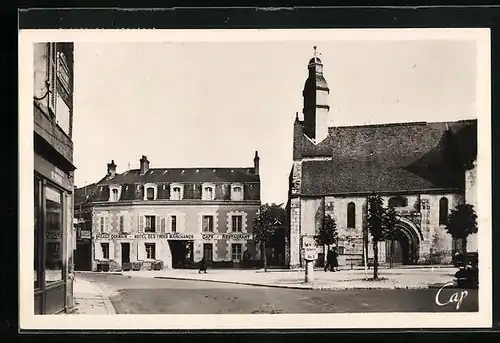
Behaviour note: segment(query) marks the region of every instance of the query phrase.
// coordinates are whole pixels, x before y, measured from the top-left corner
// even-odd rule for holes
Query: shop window
[[[239,201],[243,200],[243,187],[240,185],[232,185],[231,188],[231,200],[235,201]]]
[[[101,243],[101,245],[102,255],[103,259],[109,259],[109,254],[110,250],[109,247],[109,243]]]
[[[347,227],[350,228],[355,228],[355,206],[354,202],[350,202],[347,206]]]
[[[242,244],[240,243],[234,243],[231,245],[232,251],[232,260],[235,261],[239,262],[241,260],[242,256]]]
[[[232,218],[232,232],[242,232],[242,216],[240,215],[233,215]]]
[[[63,280],[63,258],[62,254],[63,242],[63,200],[62,193],[53,187],[47,186],[44,188],[45,194],[46,220],[46,237],[45,244],[46,248],[45,263],[45,284],[49,284],[55,282]]]
[[[214,217],[210,215],[205,215],[202,220],[203,224],[203,231],[206,232],[213,232],[213,221]]]
[[[45,196],[46,216],[46,247],[45,270],[45,284],[51,284],[51,283],[63,280],[63,226],[63,200],[62,193],[56,189],[47,185],[44,189]]]
[[[146,259],[153,260],[157,259],[156,258],[155,243],[145,243]]]
[[[448,200],[446,197],[442,197],[439,202],[439,225],[445,225],[447,224],[448,214],[449,209],[448,208]]]
[[[171,232],[175,233],[177,230],[177,218],[174,214],[172,217],[171,215]]]

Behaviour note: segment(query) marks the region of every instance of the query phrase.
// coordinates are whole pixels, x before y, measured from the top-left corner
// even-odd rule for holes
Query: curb
[[[183,277],[161,276],[156,276],[153,278],[160,279],[180,280],[189,281],[199,281],[217,283],[234,284],[265,287],[278,288],[301,289],[315,289],[311,286],[306,286],[308,285],[300,286],[295,286],[281,285],[269,284],[242,282],[237,281],[215,280],[200,279]]]
[[[178,280],[193,281],[200,281],[217,283],[245,285],[254,286],[276,288],[296,289],[305,290],[385,290],[408,289],[427,289],[432,288],[429,286],[399,286],[377,287],[347,287],[343,286],[321,287],[316,287],[312,285],[296,286],[256,283],[233,281],[219,280],[212,280],[191,278],[183,277],[161,276],[156,276],[153,278],[160,279]]]
[[[107,310],[108,314],[117,314],[117,313],[109,297],[102,297],[104,298],[103,300],[105,304],[106,312]]]
[[[123,272],[107,272],[89,271],[76,271],[75,274],[88,274],[105,275],[124,275]]]

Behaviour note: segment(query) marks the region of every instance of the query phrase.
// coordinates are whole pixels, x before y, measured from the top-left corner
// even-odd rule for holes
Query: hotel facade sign
[[[156,239],[179,240],[245,240],[249,240],[253,238],[252,234],[246,233],[199,233],[195,234],[187,233],[138,233],[130,234],[124,233],[120,234],[116,233],[100,233],[94,235],[94,239]]]

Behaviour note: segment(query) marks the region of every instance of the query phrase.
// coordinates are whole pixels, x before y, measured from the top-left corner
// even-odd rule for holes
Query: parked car
[[[466,253],[461,256],[462,260],[459,266],[459,270],[455,274],[454,280],[459,287],[463,287],[474,288],[478,287],[479,283],[478,266],[478,257],[477,253]]]

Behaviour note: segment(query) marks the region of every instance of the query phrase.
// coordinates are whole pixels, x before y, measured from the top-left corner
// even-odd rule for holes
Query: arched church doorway
[[[391,265],[411,265],[416,264],[418,260],[419,244],[420,240],[418,234],[415,229],[404,223],[399,223],[397,224],[393,235],[386,240],[386,256],[387,262]]]

